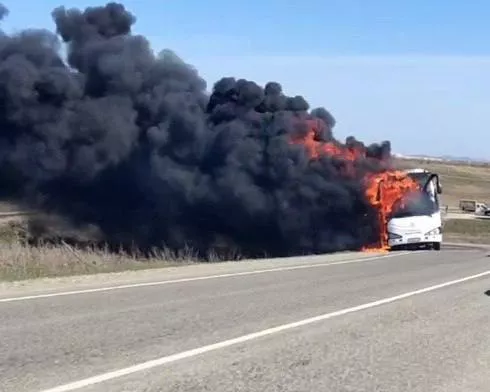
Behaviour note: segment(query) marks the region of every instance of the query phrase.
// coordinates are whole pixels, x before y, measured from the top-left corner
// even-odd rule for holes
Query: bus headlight
[[[425,232],[425,236],[429,236],[441,234],[442,230],[441,232],[441,227],[439,227],[437,228],[432,230],[426,233]]]
[[[388,238],[391,239],[398,239],[402,238],[402,236],[394,233],[388,233]]]

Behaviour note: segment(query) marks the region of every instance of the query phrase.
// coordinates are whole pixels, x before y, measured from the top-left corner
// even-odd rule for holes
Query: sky
[[[312,107],[323,106],[333,114],[337,122],[334,132],[339,140],[351,135],[367,143],[391,140],[393,152],[404,154],[450,155],[489,159],[487,120],[490,111],[490,1],[486,0],[396,0],[313,0],[309,1],[249,0],[245,1],[219,0],[120,0],[138,18],[133,32],[146,36],[156,52],[168,47],[199,70],[211,90],[213,83],[225,75],[249,79],[261,84],[271,81],[279,81],[288,95],[303,95]],[[29,27],[55,29],[50,13],[57,6],[84,8],[88,6],[103,5],[103,1],[3,0],[10,12],[1,29],[9,33]]]

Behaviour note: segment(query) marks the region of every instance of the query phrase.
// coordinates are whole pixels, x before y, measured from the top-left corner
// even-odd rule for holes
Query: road
[[[484,293],[490,289],[490,259],[484,249],[444,248],[441,252],[431,251],[392,253],[386,256],[352,253],[271,261],[241,262],[174,268],[101,277],[71,278],[0,286],[0,391],[5,392],[37,391],[50,392],[79,391],[83,392],[250,391],[411,391],[430,392],[488,391],[490,382],[490,297]]]
[[[471,214],[448,212],[450,213],[444,214],[443,219],[448,220],[462,220],[460,219],[469,220],[474,220],[478,219],[482,220],[486,220],[490,219],[490,216],[479,215]]]

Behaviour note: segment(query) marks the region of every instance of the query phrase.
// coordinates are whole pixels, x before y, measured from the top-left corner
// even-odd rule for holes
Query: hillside
[[[459,200],[463,198],[480,200],[478,201],[490,202],[490,166],[483,164],[480,165],[476,164],[469,165],[469,164],[446,161],[432,161],[409,159],[397,159],[396,162],[397,167],[404,168],[415,168],[417,167],[426,168],[439,174],[443,188],[442,203],[457,208]]]

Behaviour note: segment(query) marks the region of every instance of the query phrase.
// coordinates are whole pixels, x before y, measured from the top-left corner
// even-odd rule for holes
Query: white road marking
[[[282,325],[212,344],[152,360],[117,370],[101,374],[95,376],[41,391],[42,392],[65,392],[72,391],[97,384],[171,363],[210,352],[278,333],[348,314],[360,311],[401,300],[414,296],[426,293],[454,285],[490,275],[490,270],[481,273],[450,281],[394,296],[352,307],[287,324]]]
[[[409,251],[385,255],[348,260],[329,263],[324,263],[306,264],[287,267],[281,267],[240,272],[187,278],[139,283],[121,285],[95,288],[91,289],[84,289],[33,295],[17,297],[0,298],[0,303],[12,302],[55,297],[111,291],[125,289],[147,287],[190,282],[241,276],[254,275],[268,273],[323,267],[364,262],[405,255],[410,253]]]

